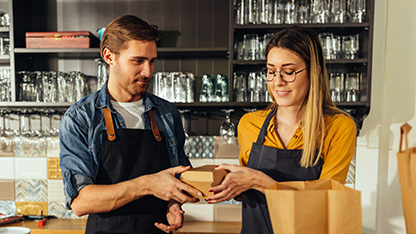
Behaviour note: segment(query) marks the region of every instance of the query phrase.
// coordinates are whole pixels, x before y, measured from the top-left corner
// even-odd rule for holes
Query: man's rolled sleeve
[[[98,166],[95,162],[93,153],[90,149],[92,144],[88,138],[88,128],[87,124],[83,124],[82,117],[81,115],[75,116],[74,112],[69,111],[62,117],[60,127],[60,165],[62,172],[66,206],[69,210],[72,201],[83,187],[94,182],[96,173]]]
[[[71,209],[71,205],[72,201],[78,194],[81,189],[90,184],[93,184],[93,179],[89,177],[79,174],[72,174],[71,171],[70,171],[66,169],[63,173],[64,192],[65,198],[65,204],[67,209]]]

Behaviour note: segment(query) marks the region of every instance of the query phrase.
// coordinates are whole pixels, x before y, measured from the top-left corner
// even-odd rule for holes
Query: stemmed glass
[[[15,133],[10,127],[10,112],[6,110],[3,109],[0,114],[2,117],[3,127],[2,129],[0,139],[1,137],[1,148],[3,152],[13,152],[13,137],[15,134]],[[8,123],[8,129],[6,126],[6,118]]]
[[[106,63],[100,58],[95,59],[95,61],[96,63],[97,61],[97,90],[101,88],[107,80],[108,78],[108,72]]]
[[[236,130],[235,126],[231,121],[230,117],[230,113],[234,111],[233,109],[222,109],[221,111],[225,112],[226,116],[226,118],[225,122],[221,125],[220,130],[221,142],[224,144],[234,144],[234,138]]]
[[[58,129],[54,126],[53,121],[55,119],[60,118],[60,115],[56,116],[56,113],[52,110],[44,110],[43,115],[48,120],[48,124],[46,124],[42,131],[44,136],[46,137],[47,153],[48,157],[49,156],[55,157],[59,155],[59,136],[58,138],[59,133],[59,129]]]
[[[181,119],[183,127],[185,138],[184,147],[185,153],[188,153],[190,148],[190,138],[187,130],[186,123],[186,119],[185,114],[191,111],[189,110],[179,110],[179,111],[181,115]]]
[[[16,155],[20,155],[20,157],[25,157],[32,156],[32,152],[33,142],[32,138],[33,136],[33,132],[31,128],[31,120],[30,115],[31,113],[26,109],[20,109],[16,110],[16,114],[18,114],[19,122],[19,131],[15,138],[16,154]]]

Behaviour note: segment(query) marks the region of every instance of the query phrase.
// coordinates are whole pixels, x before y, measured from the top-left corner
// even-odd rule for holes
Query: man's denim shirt
[[[115,128],[126,128],[125,123],[122,117],[112,106],[109,97],[107,89],[107,84],[105,84],[102,89],[90,95],[85,97],[70,107],[63,116],[60,125],[60,166],[62,171],[66,203],[68,209],[73,199],[77,196],[79,191],[87,185],[94,183],[98,172],[100,160],[99,155],[103,132],[106,128],[102,109],[107,106],[112,113],[114,121]],[[151,129],[150,119],[148,111],[152,109],[160,132],[164,134],[169,155],[171,166],[176,166],[181,165],[186,166],[191,164],[186,156],[183,149],[185,138],[180,115],[177,108],[170,103],[152,94],[147,93],[143,96],[145,108],[144,119],[145,125],[145,129]],[[117,160],[116,155],[114,155],[114,160]]]

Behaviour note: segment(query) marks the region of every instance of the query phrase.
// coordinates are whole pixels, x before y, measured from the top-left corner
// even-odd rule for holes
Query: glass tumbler
[[[366,13],[366,0],[350,0],[349,3],[349,12],[350,22],[355,23],[363,23]]]
[[[296,13],[295,8],[296,10],[296,5],[295,0],[286,0],[285,6],[284,9],[285,13],[284,22],[286,24],[292,24],[296,23]]]
[[[312,0],[311,3],[311,23],[328,23],[329,19],[329,1],[321,0]]]
[[[32,75],[32,73],[28,71],[19,71],[18,73],[18,77],[19,75],[21,81],[20,84],[20,98],[18,98],[22,101],[34,101],[35,93],[35,87]]]
[[[212,75],[210,75],[204,74],[202,77],[202,83],[200,95],[199,100],[201,102],[211,102],[213,101],[214,91],[213,79]]]
[[[331,11],[330,15],[331,23],[346,23],[347,17],[347,4],[346,0],[333,0],[330,2],[331,6]]]
[[[274,24],[280,24],[284,23],[285,15],[285,0],[273,0],[272,5],[272,18],[271,22]]]
[[[256,60],[258,55],[257,56],[259,49],[258,50],[259,43],[259,38],[257,34],[245,34],[243,38],[244,44],[244,60]]]
[[[360,90],[359,86],[360,80],[360,73],[348,73],[346,78],[345,85],[345,90],[346,92],[345,97],[345,101],[348,102],[358,102],[359,100],[359,94]]]
[[[297,1],[296,12],[296,23],[303,24],[305,24],[309,22],[309,8],[310,4],[305,0],[299,0],[301,1]]]
[[[235,24],[244,25],[245,23],[245,0],[235,0],[234,3],[234,16]]]
[[[234,72],[233,75],[234,79],[233,80],[233,87],[234,101],[237,102],[246,102],[247,100],[247,80],[246,73],[244,72]]]
[[[248,24],[256,24],[260,23],[259,11],[260,5],[260,0],[245,0],[244,7],[245,5],[245,11],[244,9],[245,17],[245,23]]]
[[[330,76],[330,88],[331,98],[333,102],[340,102],[344,101],[344,73],[331,73]]]
[[[187,103],[191,103],[195,101],[194,98],[194,84],[195,80],[194,75],[193,73],[187,72],[186,74],[185,72],[186,86],[186,101]]]

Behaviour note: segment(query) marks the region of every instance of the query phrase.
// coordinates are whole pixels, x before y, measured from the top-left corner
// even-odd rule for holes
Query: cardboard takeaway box
[[[84,48],[99,47],[99,39],[90,32],[88,31],[63,31],[59,32],[57,31],[55,32],[26,32],[25,37],[26,35],[26,48]]]
[[[190,194],[195,197],[204,199],[214,194],[213,192],[209,192],[209,189],[214,186],[218,185],[221,183],[228,172],[225,170],[215,170],[215,165],[207,165],[195,168],[194,168],[182,173],[180,178],[183,182],[192,186],[199,190],[203,193],[202,197],[195,194]]]
[[[345,186],[335,180],[329,179],[321,179],[323,180],[307,181],[279,182],[270,188],[265,190],[266,198],[271,221],[274,233],[297,234],[330,234],[334,233],[341,234],[362,234],[361,193],[358,191]]]

